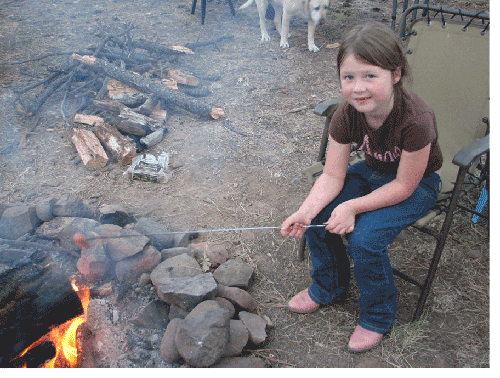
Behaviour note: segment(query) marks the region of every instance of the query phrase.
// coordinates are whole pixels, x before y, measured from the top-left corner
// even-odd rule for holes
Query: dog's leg
[[[288,38],[289,34],[289,26],[291,17],[292,16],[288,13],[286,8],[283,9],[282,24],[282,30],[281,34],[280,47],[285,48],[289,48]]]
[[[270,41],[270,37],[267,30],[265,17],[266,11],[268,4],[268,0],[256,0],[257,10],[258,8],[259,19],[261,34],[261,41]]]
[[[314,40],[314,36],[315,32],[316,24],[313,20],[308,20],[308,47],[309,51],[314,52],[318,52],[320,49],[315,45]]]
[[[274,21],[274,22],[276,29],[281,36],[282,32],[282,18],[283,10],[281,6],[277,5],[274,9],[275,14]]]

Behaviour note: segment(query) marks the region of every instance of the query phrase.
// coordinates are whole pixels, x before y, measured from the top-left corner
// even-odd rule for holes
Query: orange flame
[[[87,312],[90,296],[90,290],[87,286],[79,287],[73,282],[72,287],[79,297],[84,311],[83,315],[74,318],[53,329],[47,334],[32,344],[21,353],[20,358],[29,351],[29,350],[45,341],[51,341],[54,345],[56,349],[56,356],[42,366],[45,368],[64,367],[77,367],[78,361],[77,331],[79,326],[86,322]]]

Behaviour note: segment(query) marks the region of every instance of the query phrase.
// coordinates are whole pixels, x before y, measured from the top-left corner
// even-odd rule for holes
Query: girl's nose
[[[353,88],[354,92],[359,93],[364,92],[365,90],[365,86],[362,80],[356,80]]]

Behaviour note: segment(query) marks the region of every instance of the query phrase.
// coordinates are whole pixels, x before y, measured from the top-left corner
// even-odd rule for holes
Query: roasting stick
[[[260,227],[238,228],[218,229],[206,230],[184,231],[176,231],[161,233],[156,233],[136,235],[123,235],[101,236],[96,236],[86,237],[80,233],[75,233],[72,240],[83,248],[89,248],[89,240],[103,239],[122,238],[144,236],[155,236],[164,235],[185,234],[208,233],[222,232],[226,232],[254,230],[261,230],[282,229],[278,226],[268,226],[266,227]],[[303,225],[298,227],[307,228],[322,227],[326,227],[326,223],[321,225]]]

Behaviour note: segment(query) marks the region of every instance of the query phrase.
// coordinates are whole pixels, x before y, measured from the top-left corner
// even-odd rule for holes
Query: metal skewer
[[[85,248],[89,247],[88,240],[104,239],[123,238],[131,237],[150,236],[185,234],[212,233],[219,232],[231,232],[251,230],[261,230],[282,229],[278,226],[266,226],[264,227],[233,228],[221,229],[202,230],[186,231],[175,231],[159,233],[142,234],[138,235],[129,234],[121,235],[99,236],[92,236],[86,237],[80,233],[76,233],[72,236],[75,243]],[[326,225],[303,225],[302,228],[326,227]]]

